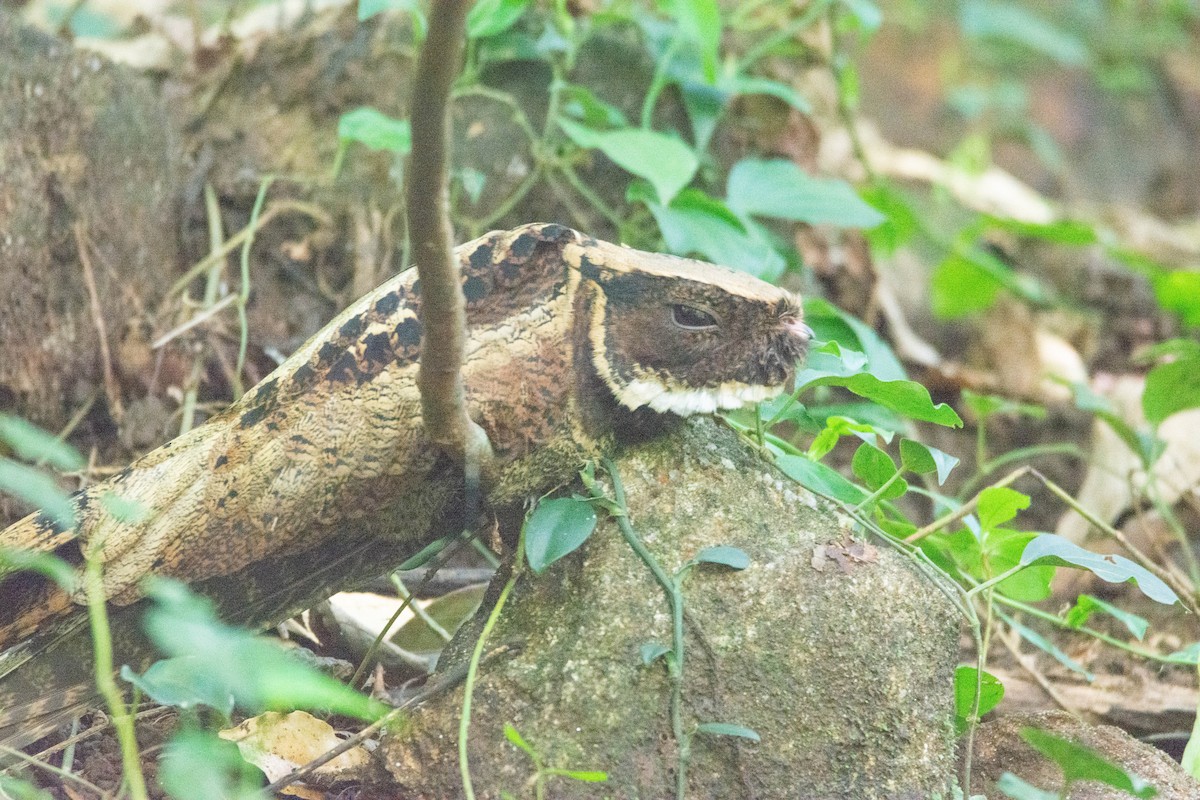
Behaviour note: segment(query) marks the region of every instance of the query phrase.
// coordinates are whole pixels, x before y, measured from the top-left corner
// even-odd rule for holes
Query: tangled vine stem
[[[672,650],[665,656],[671,693],[670,714],[673,734],[678,748],[676,779],[676,800],[684,800],[686,793],[688,764],[690,760],[691,734],[684,732],[683,725],[684,607],[680,579],[669,575],[636,534],[629,519],[625,492],[615,464],[608,458],[600,462],[612,481],[616,510],[612,515],[624,539],[637,556],[647,565],[665,595],[672,614]],[[608,501],[608,497],[595,481],[583,475],[585,484],[593,500]]]

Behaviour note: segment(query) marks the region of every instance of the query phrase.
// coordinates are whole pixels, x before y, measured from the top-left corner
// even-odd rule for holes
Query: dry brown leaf
[[[1046,198],[1008,172],[993,165],[978,173],[949,163],[925,151],[900,147],[886,141],[870,124],[859,124],[859,132],[871,157],[872,166],[880,174],[902,180],[912,180],[944,188],[966,207],[1003,217],[1027,222],[1048,224],[1058,220],[1059,212]],[[839,134],[826,134],[826,142],[831,143]]]
[[[339,745],[343,742],[328,723],[302,711],[295,711],[285,715],[278,712],[268,712],[246,720],[236,727],[219,731],[219,737],[236,743],[244,760],[260,768],[272,782],[290,773]],[[369,754],[361,745],[340,755],[315,770],[316,774],[346,778],[347,773],[363,772],[369,762]],[[321,798],[322,794],[300,784],[293,784],[282,791],[305,798]]]
[[[1106,424],[1099,420],[1093,423],[1092,456],[1082,485],[1076,496],[1081,505],[1098,518],[1111,523],[1134,504],[1134,490],[1141,492],[1149,482],[1138,458]],[[1157,492],[1166,505],[1173,505],[1186,494],[1197,495],[1200,491],[1200,436],[1195,435],[1200,428],[1200,408],[1173,414],[1159,426],[1158,435],[1166,444],[1166,449],[1153,466],[1152,474]],[[1141,410],[1141,397],[1146,382],[1142,376],[1127,375],[1093,382],[1093,390],[1109,399],[1118,415],[1136,429],[1144,428],[1146,423]],[[1068,511],[1059,521],[1056,532],[1076,543],[1082,542],[1088,535],[1090,524],[1074,511]]]
[[[1006,395],[1049,404],[1065,404],[1071,400],[1071,392],[1066,384],[1086,382],[1088,377],[1083,358],[1066,339],[1042,327],[1028,305],[1013,298],[1002,298],[987,312],[981,336],[988,363],[996,375],[998,384]]]

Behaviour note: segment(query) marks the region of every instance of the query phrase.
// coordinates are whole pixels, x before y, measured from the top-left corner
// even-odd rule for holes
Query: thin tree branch
[[[461,369],[465,351],[466,331],[465,302],[453,249],[454,238],[449,215],[448,153],[450,137],[449,98],[460,68],[465,40],[465,20],[471,0],[438,0],[432,4],[427,37],[419,55],[410,110],[412,153],[406,189],[408,227],[421,285],[420,314],[423,331],[418,379],[424,425],[431,441],[462,461],[471,479],[491,453],[485,434],[467,416]]]

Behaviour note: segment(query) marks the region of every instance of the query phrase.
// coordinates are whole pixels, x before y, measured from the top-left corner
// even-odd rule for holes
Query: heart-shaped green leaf
[[[538,504],[525,523],[525,554],[531,568],[535,573],[542,573],[552,564],[581,546],[595,529],[597,518],[595,510],[589,502],[581,498],[570,497],[547,500]]]

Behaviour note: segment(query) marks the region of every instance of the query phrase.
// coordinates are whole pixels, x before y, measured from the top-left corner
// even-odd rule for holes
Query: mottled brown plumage
[[[179,578],[215,600],[224,618],[253,627],[271,624],[337,590],[385,572],[430,540],[463,527],[460,471],[423,436],[415,375],[421,338],[419,282],[411,269],[356,302],[228,410],[75,497],[78,526],[64,531],[45,515],[33,515],[0,533],[0,545],[53,553],[78,566],[89,547],[101,554],[119,661],[139,660],[145,650],[136,626],[144,578],[151,575]],[[532,225],[487,235],[459,248],[469,329],[464,375],[470,414],[487,432],[496,456],[485,481],[488,504],[508,506],[568,480],[587,459],[610,451],[617,442],[657,431],[674,416],[734,407],[781,392],[808,340],[797,301],[787,292],[725,268],[609,245],[555,225]],[[38,575],[0,572],[0,742],[26,741],[90,696],[90,657],[82,595],[69,595]],[[107,511],[107,494],[136,503],[145,514],[123,522]]]

